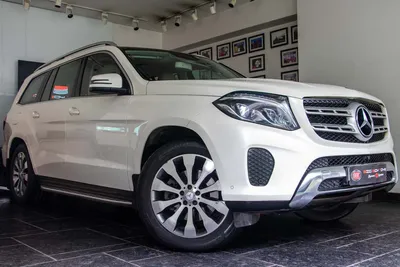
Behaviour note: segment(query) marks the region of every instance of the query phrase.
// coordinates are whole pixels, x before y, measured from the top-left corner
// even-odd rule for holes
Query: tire
[[[27,149],[24,144],[20,144],[13,152],[11,159],[8,173],[9,177],[9,182],[12,202],[13,200],[16,204],[25,205],[32,202],[36,200],[40,192],[40,188],[35,175],[33,169],[29,154]],[[20,164],[20,159],[22,164]]]
[[[339,220],[347,216],[353,212],[357,207],[359,203],[343,203],[345,204],[341,204],[329,207],[314,208],[314,209],[300,211],[295,213],[304,219],[315,222],[327,222]]]
[[[219,183],[215,169],[209,153],[205,147],[195,142],[178,142],[168,144],[157,150],[146,162],[139,180],[137,202],[140,216],[155,239],[168,247],[180,250],[191,251],[208,251],[222,246],[230,241],[238,231],[234,226],[232,213],[221,199],[221,192],[211,190],[209,194],[205,191],[216,188],[220,190]],[[189,180],[184,169],[181,168],[192,159],[192,165],[185,165],[192,167],[193,181],[185,183],[185,178]],[[210,214],[210,206],[203,202],[210,203],[218,208]],[[213,197],[217,196],[218,200],[208,201]],[[189,213],[193,221],[193,223],[189,222]],[[172,202],[168,204],[164,201],[169,201],[171,196]],[[173,179],[170,177],[179,177]]]

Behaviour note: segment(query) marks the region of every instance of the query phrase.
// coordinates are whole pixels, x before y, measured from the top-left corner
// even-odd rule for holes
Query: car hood
[[[299,98],[315,96],[340,97],[340,96],[344,97],[365,98],[381,102],[379,99],[365,93],[343,87],[330,85],[293,82],[287,81],[267,79],[241,78],[242,79],[219,80],[182,80],[160,81],[152,81],[147,84],[147,94],[156,95],[199,95],[220,97],[234,91],[247,91],[262,92],[288,96],[291,97]]]

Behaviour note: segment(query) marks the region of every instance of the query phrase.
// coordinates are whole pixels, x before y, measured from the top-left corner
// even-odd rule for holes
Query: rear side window
[[[35,103],[39,101],[40,97],[40,93],[48,75],[47,73],[46,73],[34,78],[29,84],[22,96],[19,103],[23,105],[28,104]]]
[[[82,60],[77,60],[61,66],[58,71],[52,87],[50,100],[64,99],[69,98],[73,96],[77,86],[78,82],[81,64]]]

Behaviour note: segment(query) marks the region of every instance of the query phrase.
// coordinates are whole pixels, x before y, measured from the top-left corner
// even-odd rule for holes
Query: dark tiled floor
[[[225,249],[210,253],[184,253],[170,250],[156,243],[150,238],[134,210],[111,206],[60,196],[49,196],[45,204],[23,208],[10,203],[7,191],[0,191],[0,266],[138,266],[147,267],[154,266],[205,267],[209,266],[222,267],[247,266],[251,267],[282,266],[400,266],[400,203],[390,203],[378,202],[361,205],[355,213],[339,222],[331,223],[308,223],[290,213],[264,215],[257,225],[244,229],[243,234]]]

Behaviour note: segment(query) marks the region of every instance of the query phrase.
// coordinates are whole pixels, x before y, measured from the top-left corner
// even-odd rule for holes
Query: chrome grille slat
[[[346,133],[350,133],[355,132],[354,128],[352,126],[348,125],[344,125],[328,124],[311,124],[315,131],[333,132]]]
[[[323,107],[319,107],[317,108],[307,108],[305,109],[307,114],[314,115],[336,116],[342,116],[346,117],[351,116],[351,114],[348,109],[342,108]]]
[[[385,114],[381,112],[370,112],[373,119],[374,118],[386,118],[386,114]]]
[[[374,127],[374,134],[381,133],[386,133],[388,130],[388,128],[384,126],[380,126],[382,127]]]
[[[364,143],[378,142],[385,138],[386,134],[388,131],[386,114],[382,104],[370,100],[362,99],[338,98],[304,98],[303,101],[305,112],[314,131],[322,138],[327,140],[339,142]],[[362,105],[367,108],[374,123],[373,134],[369,140],[361,136],[356,122],[355,121],[355,110],[358,105]]]

